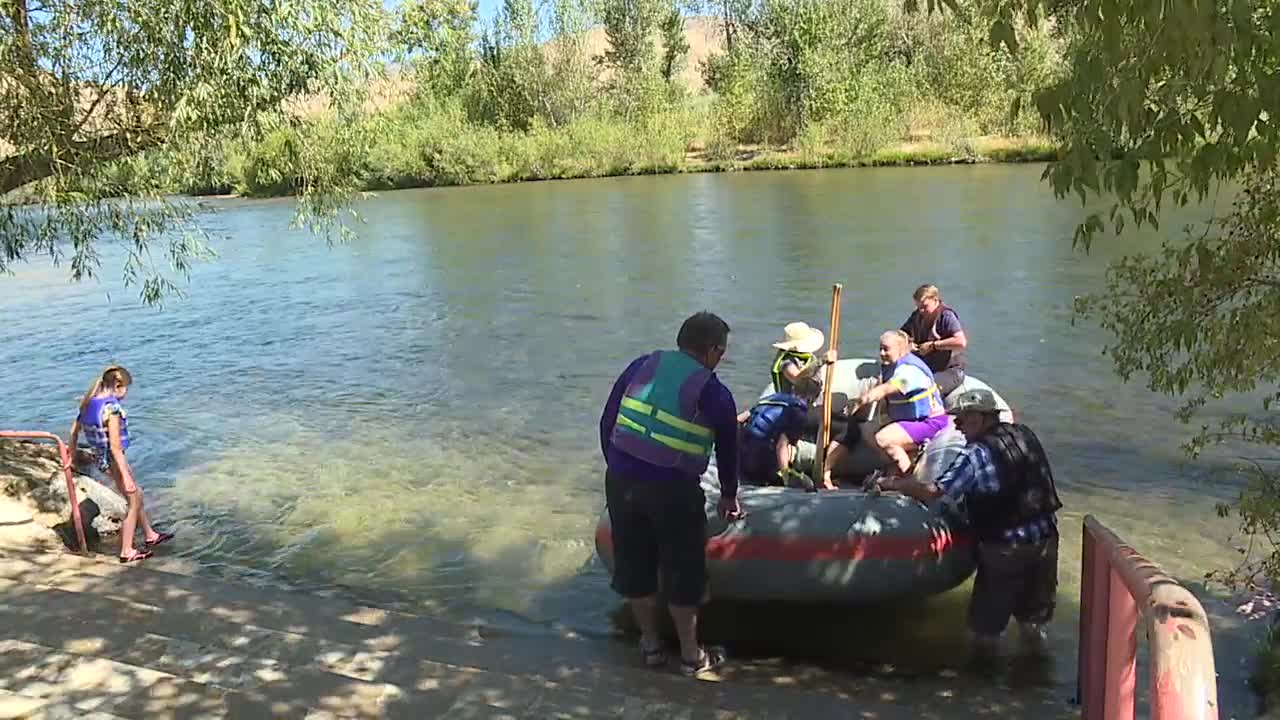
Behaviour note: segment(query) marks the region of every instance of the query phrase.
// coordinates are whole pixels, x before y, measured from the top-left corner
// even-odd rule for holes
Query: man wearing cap
[[[1035,434],[1026,425],[1001,422],[995,396],[988,390],[971,390],[953,399],[948,410],[969,444],[935,482],[925,484],[912,478],[892,478],[882,481],[882,486],[924,501],[940,497],[965,501],[971,525],[978,538],[978,568],[967,618],[979,651],[990,652],[996,648],[1011,616],[1018,622],[1023,640],[1041,649],[1046,637],[1044,626],[1052,617],[1055,607],[1059,537],[1055,513],[1062,507],[1046,454]]]
[[[600,418],[600,444],[607,463],[606,495],[615,559],[611,586],[628,601],[642,634],[640,645],[645,664],[656,667],[666,664],[658,630],[658,574],[681,645],[682,672],[693,677],[724,662],[724,652],[697,645],[697,613],[706,585],[705,543],[706,535],[705,496],[699,481],[715,448],[720,481],[719,513],[728,520],[742,517],[737,495],[738,484],[737,415],[733,395],[714,373],[728,346],[729,327],[720,317],[704,311],[687,318],[677,336],[678,350],[658,350],[635,359],[617,379]]]
[[[941,300],[939,290],[935,285],[925,284],[917,288],[913,295],[916,308],[900,328],[910,336],[913,351],[921,357],[933,372],[935,380],[944,398],[961,385],[965,379],[967,337],[956,312]]]

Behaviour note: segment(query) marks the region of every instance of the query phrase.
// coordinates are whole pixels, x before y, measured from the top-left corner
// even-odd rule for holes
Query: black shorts
[[[1037,543],[1016,545],[993,543],[979,543],[978,568],[970,602],[968,622],[974,632],[986,635],[999,635],[1006,627],[1011,616],[1019,622],[1045,623],[1052,619],[1056,603],[1058,552],[1059,539],[1056,534]]]
[[[606,496],[614,549],[614,569],[611,587],[625,598],[649,597],[658,591],[659,571],[662,578],[661,586],[669,604],[693,608],[701,603],[706,587],[706,531],[705,494],[697,481],[677,482],[632,477],[606,471]]]

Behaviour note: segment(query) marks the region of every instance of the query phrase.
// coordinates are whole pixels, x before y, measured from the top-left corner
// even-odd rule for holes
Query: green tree
[[[599,60],[603,65],[622,75],[640,73],[652,67],[656,58],[655,41],[662,13],[657,0],[602,0],[601,17],[608,45]]]
[[[586,115],[592,109],[594,102],[597,68],[586,48],[587,33],[591,21],[582,0],[552,0],[550,22],[552,34],[549,75],[549,118],[553,126],[564,126]]]
[[[1016,132],[1018,122],[1030,131],[1039,118],[1023,118],[1034,113],[1034,105],[1028,101],[1032,92],[1046,86],[1052,79],[1059,44],[1052,41],[1048,27],[1024,28],[1019,38],[1019,51],[1015,54],[1000,46],[993,47],[988,38],[989,23],[970,12],[959,14],[937,14],[924,18],[917,15],[900,15],[894,24],[892,54],[911,68],[920,98],[957,116],[973,120],[973,133]],[[1020,98],[1018,114],[1010,117],[1010,105],[1014,98]]]
[[[1180,241],[1166,244],[1158,254],[1126,258],[1110,266],[1106,289],[1077,303],[1080,312],[1099,321],[1115,338],[1106,348],[1120,377],[1145,376],[1149,389],[1182,399],[1179,417],[1190,424],[1208,402],[1229,396],[1257,401],[1255,409],[1210,422],[1204,420],[1186,447],[1193,455],[1210,443],[1232,440],[1274,448],[1280,444],[1279,392],[1280,364],[1280,215],[1277,211],[1277,144],[1280,134],[1280,10],[1271,0],[1210,0],[1193,3],[1117,3],[1110,0],[996,0],[983,9],[992,20],[989,38],[1017,50],[1020,19],[1033,23],[1050,16],[1069,40],[1063,77],[1034,95],[1039,114],[1062,143],[1061,158],[1044,172],[1057,194],[1108,199],[1109,210],[1089,215],[1076,231],[1075,242],[1086,248],[1106,228],[1119,233],[1127,224],[1156,225],[1162,205],[1201,202],[1219,190],[1238,192],[1232,206]],[[1235,504],[1243,529],[1268,541],[1280,525],[1280,479],[1272,462],[1252,462],[1249,483]],[[1280,557],[1271,543],[1258,569],[1280,577]]]
[[[452,96],[464,88],[472,70],[475,56],[472,47],[476,39],[474,31],[478,7],[476,0],[415,0],[400,7],[392,40],[414,65],[420,90],[434,96]]]
[[[756,51],[761,54],[766,74],[772,84],[769,93],[774,115],[773,130],[777,140],[788,141],[808,125],[844,114],[859,100],[861,80],[866,73],[879,71],[888,55],[888,7],[878,0],[763,0],[750,27]]]
[[[538,42],[540,23],[533,0],[505,0],[489,30],[481,36],[476,86],[469,99],[471,115],[479,121],[500,127],[524,131],[529,129],[537,118],[548,119],[547,88],[549,79],[548,60]]]
[[[684,62],[690,48],[685,32],[683,13],[679,5],[673,4],[662,17],[660,27],[663,51],[660,66],[660,74],[666,82],[671,83],[677,74],[683,67]]]
[[[165,238],[167,260],[180,273],[202,248],[197,236],[176,230],[192,217],[183,207],[135,197],[107,203],[95,191],[95,176],[116,162],[166,144],[199,142],[225,126],[253,124],[261,112],[277,112],[288,102],[319,95],[335,108],[346,108],[360,84],[348,81],[365,73],[381,37],[382,11],[376,0],[298,0],[286,4],[244,0],[204,3],[164,0],[3,0],[0,4],[0,271],[9,271],[14,263],[41,253],[64,259],[69,247],[72,278],[90,276],[99,265],[96,243],[115,238],[128,247],[125,280],[140,283],[143,299],[156,302],[173,283],[151,258],[150,241]],[[329,230],[338,210],[338,190],[325,177],[303,183],[305,217]]]
[[[664,12],[661,0],[601,0],[600,14],[607,41],[607,47],[598,59],[599,64],[608,70],[606,91],[616,113],[629,122],[649,117],[665,106],[668,98],[667,86],[661,74],[657,43]]]

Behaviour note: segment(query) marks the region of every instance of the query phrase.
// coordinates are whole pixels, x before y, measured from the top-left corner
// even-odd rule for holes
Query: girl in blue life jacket
[[[81,401],[78,414],[71,428],[69,446],[74,450],[77,446],[77,439],[82,430],[97,459],[97,466],[113,480],[118,490],[127,501],[128,507],[121,531],[120,563],[140,561],[151,556],[153,548],[173,538],[173,533],[157,531],[152,525],[144,508],[142,491],[136,484],[125,453],[130,444],[127,417],[122,403],[131,385],[131,374],[122,366],[110,366],[98,377]],[[143,531],[145,549],[139,550],[134,547],[134,534],[139,524]]]

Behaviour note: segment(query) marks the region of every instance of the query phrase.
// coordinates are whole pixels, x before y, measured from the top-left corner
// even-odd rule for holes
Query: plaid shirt
[[[986,495],[997,494],[1000,490],[999,473],[991,452],[986,446],[979,443],[970,443],[937,480],[936,484],[946,497],[957,502],[964,496],[972,494]],[[1001,535],[1006,542],[1014,544],[1033,544],[1057,533],[1056,520],[1054,513],[1048,513],[1028,522],[1002,530]]]

